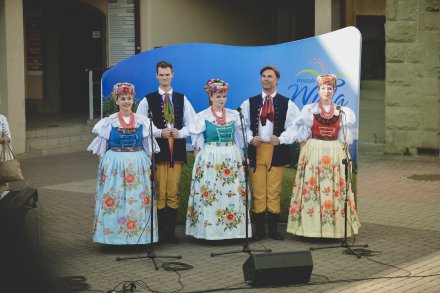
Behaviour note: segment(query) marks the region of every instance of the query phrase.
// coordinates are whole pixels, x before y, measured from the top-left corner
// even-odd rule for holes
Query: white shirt
[[[7,136],[11,139],[11,135],[7,118],[4,116],[0,114],[0,125],[1,131],[0,135]],[[6,154],[5,152],[6,157],[6,161],[7,160],[13,159],[11,153],[6,150]],[[4,148],[5,144],[0,144],[0,152],[3,151],[3,146]],[[10,144],[11,148],[12,150],[12,148],[11,141]]]
[[[284,128],[285,130],[279,135],[280,144],[289,144],[293,143],[296,139],[297,131],[297,125],[294,123],[300,113],[300,111],[296,105],[289,99],[288,106]],[[251,123],[250,116],[250,106],[249,99],[248,99],[242,103],[241,107],[243,115],[245,121],[247,136],[247,142],[250,143],[253,138],[253,134],[250,128]],[[270,142],[270,138],[273,134],[273,123],[267,119],[265,126],[261,125],[261,121],[259,121],[258,134],[263,142]],[[275,97],[278,91],[276,91],[270,95],[271,98]],[[267,96],[263,91],[262,93],[263,100]],[[261,108],[259,115],[261,115]]]
[[[179,130],[179,134],[178,138],[185,138],[190,135],[188,128],[190,122],[196,114],[192,106],[186,96],[184,96],[183,117],[183,127]],[[149,105],[147,99],[143,98],[139,104],[136,113],[141,115],[148,116]],[[166,92],[159,87],[158,92],[162,97],[164,99],[165,92],[169,94],[170,103],[172,101],[172,97],[173,91],[172,87],[168,92]],[[163,130],[159,129],[154,133],[154,137],[161,137],[161,131]],[[174,124],[167,123],[167,128],[174,128]]]

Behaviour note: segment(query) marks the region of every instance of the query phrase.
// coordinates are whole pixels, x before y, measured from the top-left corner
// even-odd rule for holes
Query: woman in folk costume
[[[3,148],[7,148],[7,144],[11,142],[11,135],[7,118],[4,116],[0,114],[0,126],[1,130],[0,137],[0,152],[6,151],[5,152],[5,160],[9,160],[13,159],[10,152],[3,149]],[[4,183],[6,184],[0,184],[0,194],[4,191],[8,189],[8,183]]]
[[[288,219],[287,232],[297,235],[309,237],[344,238],[345,217],[347,217],[347,237],[357,233],[360,226],[350,180],[345,177],[345,166],[342,161],[346,158],[346,149],[353,139],[349,128],[357,121],[354,113],[349,107],[341,107],[339,111],[331,100],[336,89],[337,77],[332,74],[326,74],[317,77],[320,100],[315,103],[303,106],[299,119],[295,122],[299,125],[298,138],[302,147],[300,154],[297,171],[292,193]],[[345,216],[344,203],[347,187],[348,183],[348,208]],[[351,175],[351,162],[349,166]]]
[[[147,117],[133,113],[132,108],[135,96],[135,90],[134,85],[127,83],[117,83],[114,87],[112,94],[119,108],[119,112],[113,114],[99,121],[92,130],[97,136],[87,149],[101,158],[98,169],[97,188],[93,237],[94,242],[119,245],[132,244],[146,244],[151,242],[151,216],[152,198],[151,194],[150,169],[151,162],[150,157],[153,151],[160,151],[156,141],[150,137],[150,121]],[[154,218],[153,242],[157,242],[157,222]],[[153,124],[153,131],[157,131]]]
[[[211,79],[206,83],[205,90],[209,95],[210,107],[200,112],[190,124],[189,128],[191,135],[196,137],[193,143],[197,153],[192,173],[192,178],[186,223],[186,234],[201,239],[216,240],[223,239],[244,238],[246,233],[246,207],[245,176],[243,162],[244,158],[241,149],[245,146],[241,133],[241,125],[238,112],[224,107],[228,90],[228,84],[220,79]],[[248,224],[249,232],[252,226]]]

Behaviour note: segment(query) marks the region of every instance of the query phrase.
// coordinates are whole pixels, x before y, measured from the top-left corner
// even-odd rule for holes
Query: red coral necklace
[[[334,115],[334,105],[335,104],[331,103],[329,111],[326,111],[321,101],[320,101],[318,105],[321,111],[320,112],[321,117],[326,118],[324,119],[329,119],[333,117]]]
[[[132,112],[130,115],[130,120],[128,124],[125,121],[121,112],[118,113],[118,118],[119,122],[122,127],[122,128],[127,129],[133,129],[134,127],[134,115]]]
[[[211,112],[216,120],[216,122],[220,125],[225,125],[226,123],[226,112],[224,106],[222,110],[222,115],[220,118],[217,114],[213,107],[211,105]]]

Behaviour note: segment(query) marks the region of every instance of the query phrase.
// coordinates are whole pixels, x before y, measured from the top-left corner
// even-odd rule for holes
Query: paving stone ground
[[[165,261],[179,261],[191,265],[193,269],[177,273],[161,269],[156,271],[150,259],[116,261],[116,257],[146,256],[148,247],[118,246],[105,246],[91,243],[92,220],[94,207],[94,179],[96,175],[98,160],[89,153],[80,152],[71,154],[22,159],[21,162],[28,185],[37,188],[39,193],[39,203],[35,213],[28,213],[26,220],[31,228],[38,222],[40,247],[44,253],[45,260],[50,263],[54,275],[60,277],[78,275],[85,276],[91,289],[106,292],[125,280],[143,280],[151,289],[161,292],[170,292],[181,289],[181,292],[229,292],[233,290],[240,292],[351,292],[440,292],[440,181],[409,180],[410,175],[425,175],[440,174],[440,159],[429,157],[408,157],[371,154],[359,156],[358,191],[359,214],[362,226],[354,244],[365,244],[377,255],[359,258],[345,254],[338,240],[308,239],[294,236],[285,232],[285,224],[279,225],[286,239],[282,241],[265,240],[260,242],[251,242],[251,249],[271,248],[273,252],[308,251],[310,247],[336,246],[336,248],[315,250],[311,252],[314,265],[310,284],[305,285],[255,288],[244,283],[242,266],[248,257],[247,253],[240,253],[210,257],[211,253],[241,249],[242,240],[213,242],[196,240],[184,235],[184,225],[178,226],[177,232],[182,242],[178,245],[165,244],[155,248],[156,255],[182,255],[182,260],[170,260],[158,258],[158,262]],[[148,292],[140,287],[134,292]]]

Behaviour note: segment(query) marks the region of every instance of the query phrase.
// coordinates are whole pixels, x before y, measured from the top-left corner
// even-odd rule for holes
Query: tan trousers
[[[262,143],[257,147],[256,154],[257,162],[256,171],[252,175],[253,190],[254,194],[253,198],[252,211],[255,213],[261,213],[267,210],[272,213],[276,214],[280,214],[280,203],[281,185],[284,171],[284,167],[273,167],[269,170],[271,164],[274,146],[269,143]]]
[[[157,208],[162,209],[168,207],[175,209],[179,208],[180,201],[179,196],[180,192],[180,188],[181,174],[183,163],[174,163],[174,168],[170,168],[169,163],[157,163],[156,179],[158,198]]]

